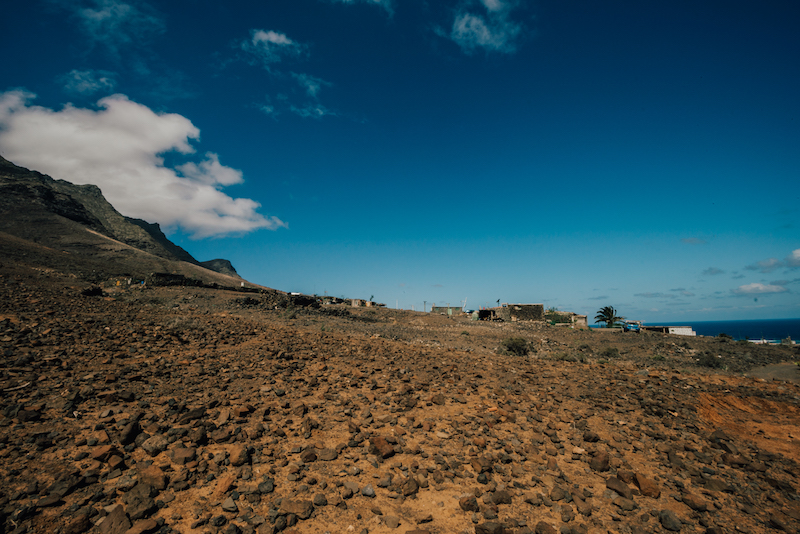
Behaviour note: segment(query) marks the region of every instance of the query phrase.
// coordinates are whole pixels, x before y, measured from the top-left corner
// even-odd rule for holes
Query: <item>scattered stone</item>
[[[663,509],[659,513],[659,520],[662,526],[667,530],[674,532],[679,532],[682,528],[682,523],[675,513],[670,510]]]
[[[375,436],[370,439],[371,448],[370,446],[370,452],[384,459],[394,456],[395,452],[393,448],[384,437],[380,436]]]
[[[536,524],[535,529],[535,534],[558,534],[558,530],[555,527],[548,523],[543,521],[541,521]]]
[[[167,449],[169,442],[165,436],[161,435],[154,435],[143,442],[141,446],[143,450],[151,456],[154,457]]]
[[[629,500],[633,498],[633,494],[631,488],[624,483],[623,481],[616,477],[612,477],[606,480],[606,487],[614,491],[623,497]]]
[[[135,487],[123,496],[123,500],[126,505],[126,510],[131,520],[135,521],[146,518],[157,510],[157,506],[153,498],[157,493],[153,487],[141,482],[139,482]]]
[[[300,453],[300,460],[306,463],[312,463],[317,460],[318,457],[316,453],[313,449],[306,449]]]
[[[318,458],[323,461],[332,461],[338,459],[338,452],[334,449],[329,448],[325,448],[321,450],[318,455]]]
[[[695,494],[687,492],[683,494],[682,498],[682,502],[694,510],[702,512],[708,510],[708,503],[703,499]]]
[[[248,448],[244,445],[236,444],[229,449],[229,458],[231,465],[236,466],[240,466],[249,463],[250,457]]]
[[[124,534],[132,526],[128,517],[125,513],[123,505],[117,505],[102,520],[99,524],[99,530],[101,534]]]
[[[56,493],[52,493],[36,502],[36,508],[43,508],[55,506],[62,504],[61,494]]]
[[[610,458],[607,452],[603,451],[600,451],[591,459],[589,464],[592,470],[600,472],[604,472],[610,470]]]
[[[234,513],[238,512],[238,507],[232,497],[228,496],[223,502],[221,506],[223,511],[227,512]]]
[[[154,532],[159,529],[159,524],[155,520],[151,519],[146,519],[141,521],[136,522],[131,528],[127,530],[125,534],[149,534]]]
[[[660,498],[661,491],[655,482],[640,473],[635,473],[634,481],[643,496],[650,497],[656,499]]]
[[[145,468],[139,472],[139,482],[149,485],[159,491],[163,491],[167,486],[167,477],[163,471],[156,465],[152,465],[146,468]]]
[[[89,518],[88,514],[83,514],[81,513],[75,517],[64,527],[63,534],[81,534],[87,531],[93,526]]]
[[[595,443],[600,441],[600,436],[596,433],[592,431],[586,431],[583,435],[583,440],[589,443]]]
[[[511,495],[508,491],[504,490],[498,490],[493,493],[492,498],[492,502],[495,504],[511,504],[513,499]]]
[[[286,513],[295,515],[299,518],[304,520],[310,517],[314,510],[314,506],[311,501],[305,500],[295,500],[285,499],[281,504],[281,510]]]
[[[476,498],[473,496],[465,496],[459,499],[459,505],[461,509],[465,511],[469,511],[478,512],[480,508]]]
[[[194,460],[196,456],[196,449],[192,448],[176,448],[171,451],[172,460],[175,464],[180,465],[184,465]]]
[[[624,511],[634,511],[637,507],[636,503],[633,500],[622,497],[617,497],[611,502],[617,507]]]

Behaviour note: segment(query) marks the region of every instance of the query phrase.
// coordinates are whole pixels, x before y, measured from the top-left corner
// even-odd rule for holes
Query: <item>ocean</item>
[[[785,339],[788,335],[794,340],[800,342],[800,319],[776,319],[774,320],[749,320],[727,321],[702,321],[662,322],[645,323],[645,325],[682,326],[691,326],[698,336],[716,336],[723,332],[736,340],[747,339],[757,339],[778,340]]]

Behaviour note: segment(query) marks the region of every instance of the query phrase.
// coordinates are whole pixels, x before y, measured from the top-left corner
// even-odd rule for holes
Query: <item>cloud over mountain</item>
[[[170,152],[188,155],[196,152],[190,141],[199,139],[199,130],[186,118],[177,114],[158,113],[121,95],[106,97],[97,102],[98,109],[76,108],[69,104],[59,111],[30,104],[35,95],[22,91],[10,91],[0,94],[0,153],[13,162],[77,184],[94,184],[99,186],[108,200],[123,214],[174,228],[178,227],[198,238],[247,232],[261,228],[276,229],[287,225],[279,219],[258,214],[259,202],[245,198],[232,198],[221,191],[222,187],[242,182],[242,172],[220,164],[216,154],[208,153],[199,161],[190,161],[172,168],[165,165],[163,155]]]

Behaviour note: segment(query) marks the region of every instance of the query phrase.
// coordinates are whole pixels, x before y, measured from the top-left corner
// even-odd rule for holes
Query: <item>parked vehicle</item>
[[[629,331],[638,333],[641,331],[640,324],[635,322],[624,322],[623,325],[623,331],[625,332],[629,332]]]

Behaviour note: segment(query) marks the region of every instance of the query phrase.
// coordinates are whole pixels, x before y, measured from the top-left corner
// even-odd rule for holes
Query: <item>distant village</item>
[[[504,321],[509,322],[530,321],[545,322],[554,326],[582,329],[589,328],[588,316],[566,311],[552,309],[546,310],[543,304],[523,304],[503,303],[498,306],[475,310],[465,310],[459,306],[442,306],[432,305],[429,313],[451,316],[466,316],[475,321]],[[643,330],[675,335],[696,336],[696,332],[689,326],[657,326],[645,325],[640,321],[625,321],[629,325],[636,325],[635,331]],[[324,304],[334,304],[349,303],[354,307],[385,307],[385,304],[359,299],[341,299],[326,296],[322,298]],[[609,330],[622,330],[622,327],[607,329]]]

